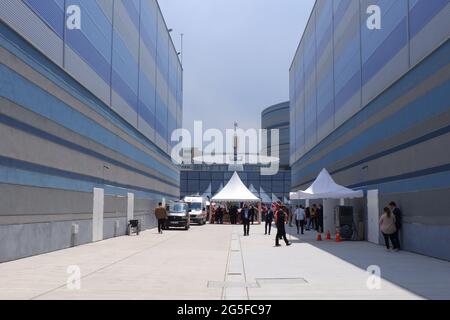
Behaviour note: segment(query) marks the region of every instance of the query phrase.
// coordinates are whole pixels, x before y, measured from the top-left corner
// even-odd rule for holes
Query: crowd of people
[[[222,205],[214,206],[211,210],[212,217],[211,218],[212,223],[217,224],[222,224],[229,221],[230,224],[242,224],[243,228],[244,236],[250,236],[250,226],[258,220],[258,214],[259,210],[256,206],[248,204],[243,204],[239,207],[233,204],[229,207]],[[270,235],[274,221],[277,228],[276,246],[280,246],[278,241],[283,238],[287,246],[290,245],[286,236],[285,224],[289,223],[291,216],[291,212],[288,207],[279,202],[276,202],[269,206],[262,204],[261,207],[262,221],[265,222],[265,234]]]
[[[306,231],[314,230],[320,233],[324,233],[324,221],[323,206],[314,204],[310,207],[306,207],[302,205],[298,205],[292,210],[279,201],[273,203],[269,206],[263,204],[261,207],[262,220],[265,225],[265,235],[270,235],[274,221],[277,229],[276,241],[275,242],[276,246],[280,246],[279,240],[284,239],[286,245],[290,245],[286,235],[285,225],[288,224],[292,227],[294,222],[297,229],[297,234],[302,234]],[[257,218],[258,210],[254,205],[244,204],[239,208],[235,204],[229,207],[222,205],[212,208],[212,223],[219,224],[224,224],[224,215],[228,216],[230,224],[243,224],[244,236],[250,236],[250,225],[254,223]],[[402,213],[395,202],[390,202],[389,206],[385,207],[379,221],[380,230],[384,238],[387,251],[391,249],[391,244],[394,251],[400,251],[400,240],[399,235],[402,225]],[[155,211],[155,215],[158,221],[158,232],[162,234],[162,228],[168,213],[160,202],[158,207]]]

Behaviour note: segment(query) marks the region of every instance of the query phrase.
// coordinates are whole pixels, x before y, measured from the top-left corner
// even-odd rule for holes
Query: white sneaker
[[[389,248],[385,248],[385,249],[387,252],[391,252],[391,249]]]

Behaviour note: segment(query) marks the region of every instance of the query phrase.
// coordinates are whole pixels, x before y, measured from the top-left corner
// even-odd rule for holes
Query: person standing
[[[216,209],[215,214],[215,224],[219,224],[220,222],[221,208],[219,205]]]
[[[223,220],[225,212],[225,210],[221,205],[219,208],[219,214],[218,218],[219,218],[218,222],[219,224],[223,224]]]
[[[402,214],[401,210],[397,207],[397,204],[393,201],[391,202],[390,202],[389,206],[392,212],[395,217],[396,221],[396,231],[394,235],[396,241],[398,245],[398,248],[396,249],[400,250],[400,232],[402,228]]]
[[[286,234],[285,225],[287,222],[288,216],[286,212],[279,206],[277,206],[277,209],[275,215],[275,221],[277,229],[277,232],[275,246],[278,247],[280,246],[279,241],[280,239],[284,239],[285,242],[288,247],[292,244],[288,241]]]
[[[398,251],[398,244],[396,239],[395,234],[397,230],[396,225],[396,220],[394,215],[391,211],[390,208],[386,207],[379,221],[380,229],[383,235],[385,242],[386,248],[389,252],[390,248],[390,245],[389,240],[390,240],[393,246],[394,251]]]
[[[237,209],[235,205],[233,205],[230,209],[230,220],[231,224],[235,225],[236,224],[237,216],[236,218],[237,214]]]
[[[241,218],[244,230],[244,236],[249,236],[250,224],[250,211],[248,207],[248,205],[245,205],[241,212]]]
[[[161,202],[160,203],[159,201],[158,206],[155,210],[155,216],[158,222],[158,233],[161,234],[162,234],[162,230],[164,227],[164,225],[168,217],[167,211],[166,210],[163,206]]]
[[[300,234],[300,228],[302,236],[304,234],[305,216],[305,212],[302,206],[298,206],[298,204],[295,211],[295,217],[297,230],[297,234]]]
[[[249,208],[250,218],[251,224],[255,224],[254,223],[256,212],[256,210],[254,206],[253,205]]]
[[[311,227],[311,214],[310,207],[306,207],[305,209],[306,225],[306,231],[310,231]]]
[[[312,226],[313,230],[319,231],[318,230],[318,214],[317,205],[315,204],[313,204],[313,206],[311,210],[311,214]]]
[[[324,223],[323,208],[322,204],[320,204],[317,211],[318,213],[318,224],[319,228],[318,228],[320,233],[323,233],[324,231]]]
[[[287,212],[289,225],[291,227],[293,227],[293,220],[295,219],[294,214],[295,216],[294,211],[291,206],[287,206],[285,207],[286,211],[286,214]]]
[[[265,216],[265,235],[270,235],[271,233],[272,224],[274,219],[274,212],[272,208],[270,208],[267,212]]]

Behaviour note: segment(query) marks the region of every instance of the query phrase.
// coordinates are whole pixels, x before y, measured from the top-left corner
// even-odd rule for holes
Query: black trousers
[[[300,233],[300,228],[301,230],[301,234],[305,234],[304,233],[305,220],[296,220],[297,233]]]
[[[387,234],[383,233],[384,238],[386,247],[388,249],[390,249],[390,245],[389,240],[390,240],[392,244],[394,249],[399,249],[399,244],[397,240],[397,237],[395,233],[393,234]]]
[[[244,232],[244,236],[247,235],[249,235],[250,225],[250,219],[246,218],[248,219],[243,219],[243,224]]]
[[[158,232],[161,233],[165,223],[165,219],[158,219]]]
[[[400,235],[399,237],[400,230],[397,230],[393,235],[397,244],[397,249],[400,249]]]
[[[267,232],[270,236],[272,225],[272,221],[266,220],[265,223],[265,234],[267,234]]]
[[[319,217],[318,220],[318,230],[320,233],[324,233],[324,229],[323,218]]]
[[[317,231],[318,231],[319,228],[318,219],[319,218],[315,217],[313,219],[312,217],[312,221],[313,229]]]
[[[278,246],[279,244],[279,240],[283,238],[286,244],[286,245],[290,243],[289,242],[287,238],[286,233],[285,226],[283,225],[281,226],[277,226],[276,244]]]

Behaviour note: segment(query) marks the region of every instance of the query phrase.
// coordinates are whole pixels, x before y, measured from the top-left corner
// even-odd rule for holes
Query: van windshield
[[[202,208],[201,203],[189,203],[189,208],[192,210],[199,211],[197,210],[202,210]]]
[[[176,204],[171,204],[169,208],[170,212],[174,212],[178,213],[185,212],[186,210],[186,206],[187,205],[178,203]]]

